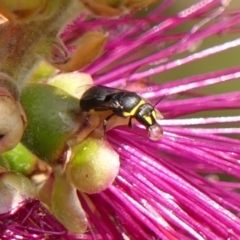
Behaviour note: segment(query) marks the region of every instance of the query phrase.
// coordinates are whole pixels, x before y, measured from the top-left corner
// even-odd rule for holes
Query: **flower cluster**
[[[240,93],[237,89],[239,85],[240,67],[230,66],[234,53],[223,57],[224,62],[217,68],[214,63],[219,61],[222,51],[227,53],[233,48],[237,51],[240,41],[237,34],[240,21],[240,9],[230,10],[227,1],[213,0],[202,0],[173,14],[166,12],[175,6],[174,1],[167,0],[158,4],[144,16],[138,15],[129,15],[116,19],[89,19],[87,15],[83,15],[72,25],[67,27],[61,37],[67,45],[73,42],[87,29],[95,30],[102,27],[109,35],[104,52],[97,60],[82,70],[92,75],[95,84],[126,89],[137,92],[153,104],[163,115],[165,119],[159,120],[164,132],[163,137],[158,141],[150,141],[141,125],[135,124],[132,130],[126,126],[118,127],[107,132],[107,139],[120,156],[120,171],[113,184],[104,191],[94,194],[88,194],[78,191],[78,196],[88,220],[88,231],[80,235],[69,234],[67,237],[64,229],[57,226],[50,232],[43,227],[47,222],[40,226],[38,231],[30,226],[23,230],[33,238],[40,239],[44,234],[52,237],[61,235],[67,239],[186,239],[237,239],[240,234],[239,204],[240,152],[238,137],[240,117],[237,111],[240,107]],[[182,77],[169,81],[163,81],[169,71],[179,69]],[[1,229],[8,229],[9,221],[0,219]],[[223,84],[230,81],[235,89],[229,90]],[[200,62],[193,74],[191,70],[196,62]],[[206,61],[216,54],[212,63]],[[220,85],[224,86],[224,90],[215,90]],[[26,222],[21,220],[17,223],[23,226]],[[207,42],[216,37],[213,44]],[[21,234],[16,229],[15,236]],[[39,211],[39,218],[43,214]],[[232,65],[237,63],[235,59]],[[30,206],[28,211],[34,208]]]

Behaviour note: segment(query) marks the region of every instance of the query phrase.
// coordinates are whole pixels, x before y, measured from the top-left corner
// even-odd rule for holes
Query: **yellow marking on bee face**
[[[152,111],[150,116],[146,116],[146,115],[142,117],[148,122],[148,123],[151,127],[153,124],[153,119],[156,120],[157,118],[155,110],[154,110]]]
[[[149,125],[152,125],[153,124],[152,119],[150,116],[143,116],[143,118],[147,121]]]
[[[141,105],[145,104],[145,102],[146,101],[142,100],[129,112],[123,112],[123,116],[126,117],[134,116],[136,112]]]

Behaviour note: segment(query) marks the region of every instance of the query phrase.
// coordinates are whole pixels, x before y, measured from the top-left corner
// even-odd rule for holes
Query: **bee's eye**
[[[145,115],[147,117],[149,117],[153,115],[152,111],[148,111]]]

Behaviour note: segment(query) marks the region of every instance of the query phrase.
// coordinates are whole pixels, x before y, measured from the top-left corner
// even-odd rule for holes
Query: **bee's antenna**
[[[130,83],[130,79],[133,74],[136,73],[141,66],[137,66],[139,67],[134,68],[129,74],[126,80],[126,85],[129,81]]]
[[[166,97],[166,95],[162,95],[164,96],[161,96],[153,106],[155,108],[159,103],[160,102]]]

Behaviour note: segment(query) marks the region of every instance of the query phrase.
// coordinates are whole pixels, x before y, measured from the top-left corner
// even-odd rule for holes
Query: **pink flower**
[[[239,46],[240,42],[238,35],[234,35],[240,22],[240,10],[228,11],[222,1],[210,0],[203,0],[173,15],[166,14],[166,10],[174,7],[174,2],[170,0],[158,5],[147,17],[127,16],[120,19],[99,19],[89,20],[84,16],[67,29],[62,36],[66,43],[72,42],[85,30],[102,27],[110,34],[105,53],[83,71],[92,75],[96,84],[120,88],[127,88],[137,92],[153,104],[161,100],[155,107],[163,114],[164,119],[159,121],[164,131],[163,137],[158,141],[148,139],[146,131],[141,125],[135,125],[133,131],[126,126],[113,129],[107,133],[107,138],[121,157],[121,166],[119,174],[112,185],[106,190],[97,194],[87,195],[79,192],[79,198],[88,217],[89,231],[80,236],[68,235],[70,239],[210,239],[237,239],[240,234],[240,220],[238,216],[240,209],[238,188],[240,173],[240,141],[234,138],[240,131],[238,125],[240,118],[239,113],[228,111],[240,108],[240,92],[225,89],[218,93],[206,93],[205,87],[210,86],[216,87],[224,82],[230,81],[238,87],[237,79],[240,75],[240,67],[227,65],[221,69],[211,66],[211,70],[206,70],[204,59]],[[171,69],[185,69],[185,77],[166,82],[158,74]],[[189,76],[188,70],[196,60],[202,61],[195,74]],[[211,47],[204,44],[207,38],[220,35]],[[231,33],[232,39],[220,41],[223,36]],[[188,31],[178,27],[188,23]],[[158,84],[153,81],[153,77],[158,80]],[[196,47],[201,42],[201,48]]]

